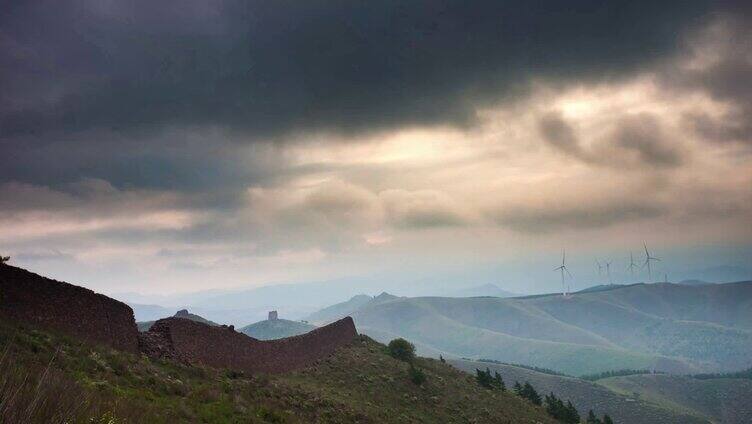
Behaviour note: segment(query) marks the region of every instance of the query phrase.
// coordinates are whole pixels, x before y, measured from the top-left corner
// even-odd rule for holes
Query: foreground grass
[[[246,376],[238,372],[190,366],[128,354],[86,344],[66,337],[0,322],[0,423],[79,422],[94,423],[163,423],[186,422],[222,423],[483,423],[552,423],[544,411],[509,393],[495,392],[479,387],[471,377],[435,360],[419,358],[415,364],[426,373],[427,381],[419,386],[411,382],[408,375],[409,366],[388,356],[384,346],[366,337],[361,337],[310,368],[289,374]]]

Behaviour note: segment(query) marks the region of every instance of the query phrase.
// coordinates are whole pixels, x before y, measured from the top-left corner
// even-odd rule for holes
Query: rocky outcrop
[[[338,347],[350,343],[357,335],[353,320],[348,317],[323,327],[315,329],[305,334],[277,340],[261,341],[235,331],[230,326],[213,327],[186,319],[173,317],[157,321],[148,332],[141,334],[141,350],[150,356],[163,357],[206,366],[239,370],[250,373],[273,373],[286,372],[305,367],[330,354]]]
[[[138,333],[132,309],[126,304],[84,288],[46,278],[19,268],[7,265],[0,265],[0,316],[22,323],[60,332],[92,342],[107,345],[119,350],[138,353]]]

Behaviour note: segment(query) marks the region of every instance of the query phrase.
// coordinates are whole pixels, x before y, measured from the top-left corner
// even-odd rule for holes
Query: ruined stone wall
[[[132,310],[128,305],[87,289],[62,282],[46,278],[19,268],[7,265],[0,265],[0,316],[23,323],[57,331],[92,342],[107,345],[120,350],[131,352],[138,352],[138,333]]]
[[[261,341],[235,331],[229,327],[213,327],[189,320],[174,317],[158,320],[142,338],[142,349],[145,353],[156,356],[163,356],[212,367],[240,370],[250,373],[274,373],[290,371],[304,367],[330,354],[338,347],[350,343],[357,335],[352,318],[348,317],[305,334],[277,340]]]
[[[305,334],[277,340],[261,341],[235,331],[233,327],[209,325],[184,318],[172,317],[157,321],[148,332],[139,334],[131,308],[123,303],[84,288],[46,278],[13,266],[0,265],[0,318],[13,320],[23,324],[58,331],[91,342],[107,345],[119,350],[136,353],[141,352],[154,357],[160,357],[220,368],[228,368],[253,373],[264,372],[271,373],[284,372],[302,368],[332,353],[336,348],[352,341],[357,335],[353,320],[348,317]]]

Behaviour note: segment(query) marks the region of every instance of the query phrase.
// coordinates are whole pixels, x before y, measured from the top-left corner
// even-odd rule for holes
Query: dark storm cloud
[[[715,99],[732,104],[736,109],[728,112],[721,117],[713,117],[703,114],[690,114],[686,116],[688,123],[704,138],[708,140],[725,142],[730,141],[736,141],[752,143],[752,123],[749,118],[752,114],[752,86],[749,82],[752,77],[752,58],[743,57],[745,53],[752,55],[752,33],[745,47],[740,49],[740,56],[728,57],[702,71],[692,72],[685,76],[689,81],[690,86],[702,88]]]
[[[573,2],[494,1],[469,3],[457,1],[373,2],[330,1],[182,2],[137,2],[130,4],[91,2],[30,2],[12,6],[2,15],[3,70],[1,131],[4,137],[23,134],[108,128],[120,131],[176,125],[223,125],[255,135],[271,135],[302,128],[357,130],[408,124],[446,122],[461,124],[472,121],[475,108],[511,92],[529,76],[560,78],[612,75],[633,70],[672,51],[681,32],[708,8],[700,2],[656,3],[579,1]]]
[[[665,168],[675,167],[682,163],[683,158],[681,150],[664,134],[657,119],[647,113],[622,119],[612,137],[611,141],[615,146],[632,154],[637,161],[654,167]]]
[[[573,128],[565,120],[559,113],[551,112],[541,117],[538,124],[543,140],[547,142],[552,146],[565,153],[589,162],[592,156],[585,152],[580,145],[579,139]]]
[[[660,84],[663,88],[673,89],[679,92],[703,92],[711,98],[727,107],[725,112],[713,115],[701,112],[687,112],[684,116],[685,123],[706,141],[717,142],[738,142],[752,144],[752,123],[749,118],[752,113],[752,84],[748,83],[752,75],[752,2],[740,2],[728,13],[720,14],[715,23],[699,33],[703,35],[694,41],[700,49],[699,62],[689,66],[668,66],[661,69],[658,73]]]
[[[615,202],[606,204],[597,205],[591,204],[584,206],[565,206],[541,208],[517,208],[499,213],[491,217],[500,225],[506,226],[516,231],[528,233],[544,233],[568,229],[594,229],[642,219],[658,217],[665,213],[662,207],[628,202]]]
[[[572,126],[560,113],[552,112],[546,114],[539,119],[538,126],[543,140],[554,148],[568,155],[589,164],[619,168],[649,167],[656,168],[674,168],[682,164],[687,154],[678,142],[668,135],[662,128],[659,120],[652,115],[645,113],[627,116],[617,119],[608,136],[590,143],[588,148],[583,147],[580,138]]]

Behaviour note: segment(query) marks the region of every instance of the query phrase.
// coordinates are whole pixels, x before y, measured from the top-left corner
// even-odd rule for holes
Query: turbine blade
[[[650,257],[648,256],[650,256],[646,245],[644,242],[644,247],[646,254],[646,256]]]
[[[571,279],[572,277],[572,275],[566,267],[564,269],[570,277]]]

